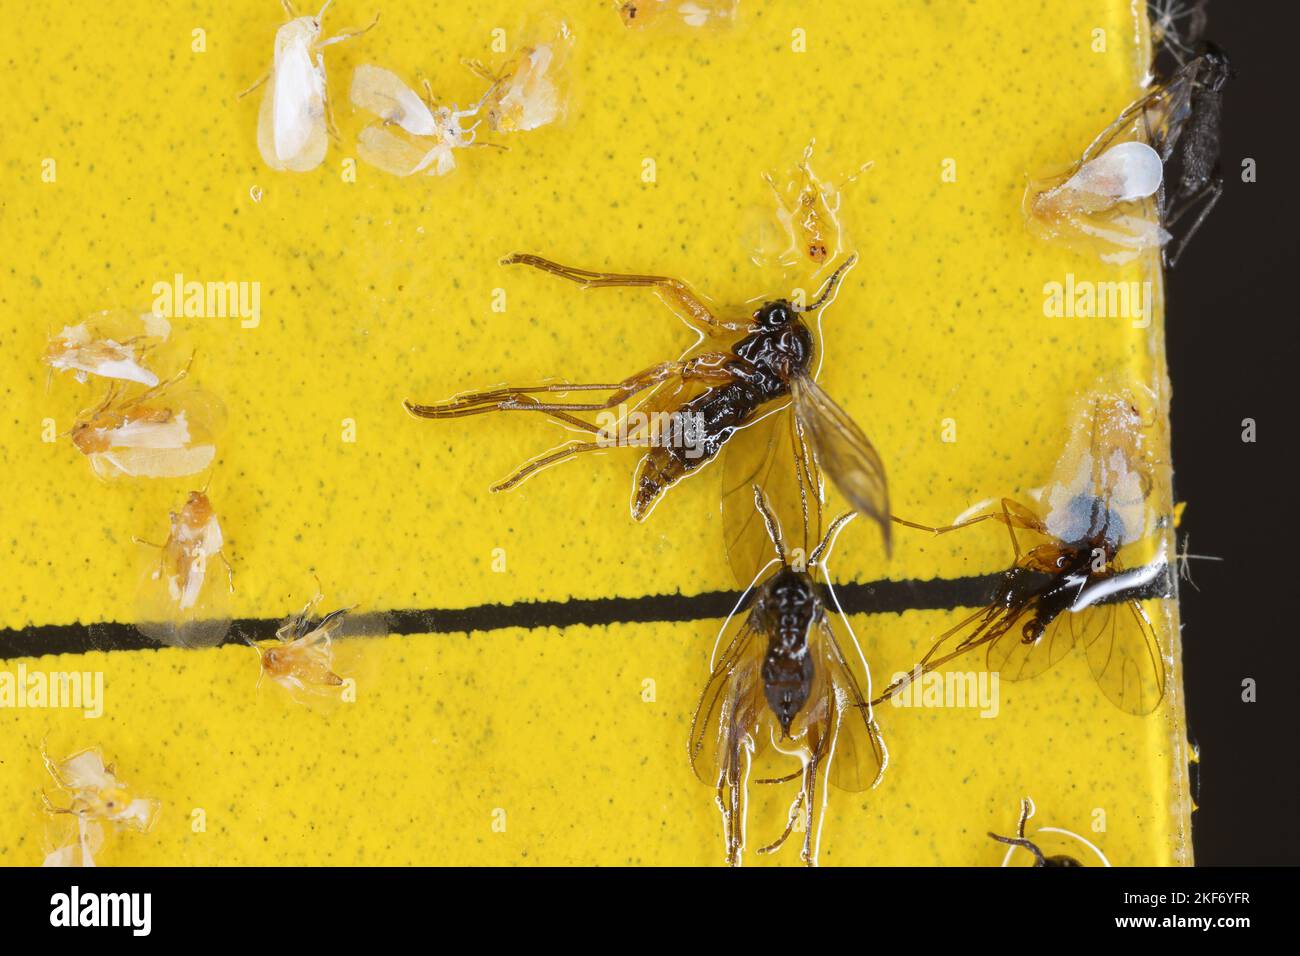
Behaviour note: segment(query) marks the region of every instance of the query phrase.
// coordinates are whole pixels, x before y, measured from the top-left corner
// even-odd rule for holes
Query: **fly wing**
[[[862,430],[820,387],[810,375],[798,375],[792,381],[794,413],[819,466],[831,479],[853,509],[879,524],[887,553],[890,545],[890,510],[885,470],[882,460]]]
[[[738,771],[738,760],[741,748],[747,746],[757,750],[763,743],[756,731],[764,700],[762,692],[761,664],[765,641],[755,628],[749,614],[734,614],[720,639],[727,641],[700,698],[692,725],[689,743],[689,755],[694,772],[701,781],[711,786],[718,786],[720,781],[733,779]]]
[[[738,430],[722,448],[722,510],[725,547],[737,582],[745,586],[774,553],[763,519],[755,507],[753,487],[757,485],[764,493],[768,504],[780,524],[788,549],[802,548],[805,560],[810,546],[822,536],[822,478],[812,451],[787,405]]]
[[[1165,674],[1163,654],[1152,623],[1139,601],[1130,599],[1117,604],[1092,606],[1070,616],[1077,619],[1075,636],[1084,643],[1090,668],[1102,691],[1120,710],[1137,715],[1148,715],[1158,706],[1164,694]]]
[[[1011,627],[990,642],[987,653],[988,670],[998,672],[1000,678],[1013,681],[1030,679],[1046,671],[1067,655],[1074,644],[1073,613],[1068,611],[1053,619],[1035,642],[1025,642],[1021,628]]]
[[[887,752],[870,706],[870,675],[855,638],[845,622],[845,639],[842,644],[836,637],[832,614],[824,613],[811,629],[810,638],[815,641],[815,666],[821,670],[825,679],[824,692],[832,695],[838,728],[826,728],[834,734],[834,749],[830,756],[829,781],[840,789],[851,792],[870,790],[880,779],[887,763]],[[861,668],[868,693],[864,693],[854,668]],[[844,646],[849,648],[854,660],[845,655]]]

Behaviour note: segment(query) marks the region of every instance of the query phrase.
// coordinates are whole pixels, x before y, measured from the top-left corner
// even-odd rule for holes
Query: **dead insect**
[[[891,684],[873,704],[894,696],[914,681],[959,656],[985,646],[988,669],[1009,680],[1029,679],[1055,665],[1077,643],[1083,644],[1091,671],[1101,690],[1121,710],[1140,716],[1154,711],[1164,695],[1165,660],[1155,629],[1141,603],[1142,596],[1165,580],[1168,566],[1161,550],[1154,559],[1130,569],[1123,555],[1140,555],[1158,526],[1150,500],[1156,478],[1152,444],[1145,433],[1150,427],[1131,392],[1089,395],[1075,431],[1056,467],[1054,479],[1043,498],[1044,514],[1005,497],[999,509],[937,529],[894,517],[899,524],[942,535],[990,519],[1007,526],[1016,563],[1006,571],[989,604],[938,637],[913,671]],[[1042,541],[1025,550],[1016,532],[1026,532]]]
[[[234,590],[233,571],[223,551],[224,539],[218,519],[205,490],[191,492],[180,511],[169,514],[170,531],[165,543],[158,545],[137,538],[135,542],[159,549],[158,565],[151,569],[141,588],[139,629],[148,636],[166,645],[184,647],[204,647],[219,644],[227,633],[230,623],[228,600]],[[225,567],[225,575],[215,581],[209,574],[209,562],[219,557]]]
[[[545,41],[530,43],[515,51],[499,69],[493,70],[479,60],[466,60],[466,65],[479,76],[492,84],[482,103],[482,111],[494,133],[508,133],[532,130],[556,121],[564,115],[567,60],[575,40],[566,23],[561,21],[544,29],[540,27],[533,29],[532,33],[545,36]]]
[[[137,383],[147,387],[157,386],[159,382],[157,375],[145,365],[145,360],[151,350],[170,336],[170,324],[166,319],[151,313],[140,314],[123,311],[104,311],[74,326],[66,326],[56,335],[52,335],[43,360],[54,371],[71,371],[79,382],[85,382],[90,375]]]
[[[146,832],[152,828],[160,808],[159,800],[136,795],[116,775],[114,765],[105,765],[101,752],[96,748],[87,749],[59,761],[53,760],[42,748],[42,757],[46,768],[58,787],[72,798],[68,807],[57,806],[43,793],[47,813],[56,814],[73,814],[87,821],[100,821],[140,832]]]
[[[1198,56],[1185,62],[1170,78],[1127,107],[1090,145],[1081,159],[1063,174],[1031,180],[1025,195],[1024,210],[1030,227],[1046,238],[1095,248],[1105,262],[1126,262],[1145,249],[1164,246],[1165,261],[1172,268],[1223,192],[1223,178],[1219,168],[1222,91],[1233,72],[1225,52],[1208,42]],[[1198,213],[1177,241],[1171,242],[1170,230],[1195,209]]]
[[[683,26],[697,28],[726,26],[734,20],[739,0],[615,0],[615,5],[625,25],[630,28],[639,28],[666,22],[676,22]]]
[[[825,562],[837,534],[853,514],[840,515],[807,557],[807,565],[791,562],[779,525],[758,486],[752,487],[753,504],[775,547],[776,559],[763,566],[722,629],[715,646],[711,674],[693,719],[688,754],[697,778],[715,789],[723,823],[726,863],[739,866],[744,846],[747,793],[752,762],[764,755],[769,744],[780,753],[797,757],[802,768],[788,775],[755,781],[764,785],[800,780],[785,831],[758,853],[777,851],[800,821],[804,829],[802,861],[816,865],[828,783],[852,793],[870,789],[881,779],[888,755],[871,711],[869,671],[831,585]],[[835,635],[834,614],[842,621],[846,636],[843,642]],[[860,668],[866,680],[864,694],[854,668]],[[805,524],[802,554],[809,543]]]
[[[330,695],[345,684],[345,680],[334,672],[332,641],[350,608],[336,609],[318,620],[313,617],[316,608],[324,596],[319,592],[305,605],[302,611],[285,622],[277,631],[274,639],[250,644],[258,653],[261,666],[259,680],[265,675],[286,689],[298,702],[305,702],[309,697]]]
[[[175,375],[145,390],[133,394],[123,391],[115,381],[99,405],[81,413],[69,433],[73,443],[90,461],[97,477],[107,479],[125,476],[159,478],[183,477],[201,472],[212,463],[216,449],[213,437],[222,406],[209,396],[195,390],[176,395],[168,394],[188,373],[188,366]]]
[[[809,142],[797,167],[782,187],[771,173],[762,174],[777,200],[777,219],[788,240],[786,247],[775,256],[776,261],[790,269],[809,261],[819,268],[828,261],[837,257],[844,244],[842,228],[839,219],[842,189],[853,182],[873,164],[868,162],[837,184],[822,182],[813,171],[810,164],[815,141]]]
[[[802,453],[798,458],[805,473],[804,494],[822,499],[821,468],[826,471],[853,508],[879,524],[888,546],[888,497],[883,462],[863,432],[814,380],[819,368],[814,333],[803,317],[827,304],[854,258],[850,257],[834,271],[813,303],[801,307],[784,298],[766,302],[746,318],[723,319],[683,281],[663,276],[594,272],[565,266],[533,255],[514,254],[502,263],[529,265],[592,289],[623,286],[650,288],[701,335],[695,346],[675,361],[661,363],[617,383],[602,384],[565,382],[464,393],[437,404],[404,403],[409,413],[424,419],[452,419],[493,412],[538,412],[594,436],[591,440],[571,441],[527,463],[491,487],[492,492],[511,489],[544,468],[589,452],[618,447],[647,447],[634,478],[630,513],[642,521],[669,488],[711,461],[738,432],[791,406],[794,414],[787,431]],[[742,561],[760,552],[753,545],[754,531],[762,535],[761,525],[750,519],[737,524],[746,546],[729,548],[740,581],[747,582],[755,564]],[[764,428],[759,465],[746,460],[740,467],[755,479],[744,481],[745,493],[754,482],[766,487],[766,474],[773,471],[772,435]],[[650,394],[632,411],[601,427],[574,413],[611,412],[647,390]],[[535,396],[593,391],[609,392],[604,401],[560,402]],[[789,478],[795,476],[795,458],[787,456]],[[807,499],[795,499],[807,511]]]
[[[990,832],[988,835],[995,840],[1011,847],[1003,861],[1002,866],[1009,866],[1015,848],[1021,848],[1031,853],[1034,858],[1033,867],[1082,867],[1086,865],[1079,859],[1065,853],[1046,855],[1038,844],[1026,838],[1025,829],[1027,821],[1036,811],[1033,801],[1027,797],[1021,801],[1021,811],[1018,821],[1015,837],[1006,837]],[[1078,835],[1069,831],[1053,827],[1042,827],[1034,834],[1055,834],[1078,842],[1098,857],[1103,866],[1110,866],[1109,862],[1099,849],[1089,841]]]

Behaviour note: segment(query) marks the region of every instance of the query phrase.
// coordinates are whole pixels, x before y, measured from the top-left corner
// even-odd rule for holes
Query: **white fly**
[[[478,123],[466,128],[461,123],[478,115],[482,101],[465,110],[436,105],[427,86],[424,99],[411,90],[394,72],[364,63],[355,70],[349,96],[353,104],[378,116],[383,122],[364,128],[358,138],[358,154],[366,162],[392,175],[407,176],[422,173],[439,176],[446,174],[455,168],[454,150],[474,145],[474,130]],[[409,137],[398,135],[393,127],[408,133]]]
[[[343,33],[321,42],[322,19],[332,0],[328,0],[316,16],[296,16],[289,0],[281,0],[290,20],[277,30],[272,70],[241,96],[265,82],[267,86],[259,113],[258,146],[264,160],[271,169],[304,172],[318,167],[326,155],[328,136],[334,132],[328,105],[323,48],[364,33],[374,26],[378,18],[363,30]]]

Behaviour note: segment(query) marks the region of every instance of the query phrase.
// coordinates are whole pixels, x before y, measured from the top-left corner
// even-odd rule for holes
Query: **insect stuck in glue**
[[[258,652],[261,668],[259,683],[263,675],[286,689],[295,700],[305,704],[310,698],[336,695],[345,684],[345,678],[334,672],[333,639],[344,624],[344,619],[350,608],[337,609],[318,619],[313,616],[324,595],[318,592],[299,613],[286,621],[271,640],[248,643]]]
[[[197,474],[212,464],[216,449],[214,435],[222,415],[221,404],[205,393],[193,389],[182,392],[172,391],[188,374],[188,367],[147,390],[131,393],[114,381],[100,404],[80,414],[69,433],[73,443],[89,460],[96,475],[103,479],[125,477],[173,478]]]
[[[329,0],[315,16],[298,16],[288,0],[281,0],[289,20],[276,33],[273,64],[270,71],[241,94],[241,98],[265,83],[267,87],[260,107],[257,138],[262,158],[271,169],[304,173],[316,168],[324,160],[329,136],[337,137],[330,113],[323,50],[329,46],[366,33],[378,22],[378,16],[364,29],[343,33],[321,41],[322,18],[333,0]]]
[[[234,591],[233,571],[223,552],[224,539],[217,516],[205,491],[191,491],[180,511],[169,514],[170,532],[164,543],[158,546],[136,538],[137,542],[159,550],[158,562],[153,563],[141,586],[137,627],[147,636],[168,646],[201,647],[218,645],[230,629],[229,597]],[[224,573],[214,565],[218,558],[224,567]]]
[[[433,176],[444,176],[456,167],[455,150],[488,144],[475,142],[475,123],[467,128],[463,124],[477,116],[488,94],[471,108],[463,109],[439,105],[426,81],[423,98],[412,90],[395,74],[385,68],[364,64],[355,69],[350,92],[351,103],[378,116],[382,122],[368,126],[358,135],[358,154],[363,161],[393,175],[408,176],[422,173]]]
[[[169,338],[171,328],[168,320],[151,312],[137,313],[121,310],[100,312],[75,325],[63,327],[57,334],[51,336],[42,360],[54,371],[70,371],[77,381],[84,383],[92,376],[135,383],[148,387],[156,386],[160,379],[145,363],[151,351]]]

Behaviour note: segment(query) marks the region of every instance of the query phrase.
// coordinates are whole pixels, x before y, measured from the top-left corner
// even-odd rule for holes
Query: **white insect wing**
[[[390,70],[363,63],[354,72],[350,93],[351,103],[414,135],[421,136],[434,136],[439,130],[432,112],[422,99]]]
[[[319,35],[319,24],[312,17],[300,17],[282,26],[277,33],[273,68],[259,118],[258,141],[263,158],[273,170],[308,171],[315,168],[323,161],[327,146],[325,107],[325,72],[323,60],[319,55],[313,62],[311,49]]]
[[[1118,203],[1136,201],[1154,196],[1163,182],[1163,164],[1155,150],[1144,143],[1134,141],[1118,144],[1084,165],[1063,186],[1061,190],[1093,197],[1099,208]]]

